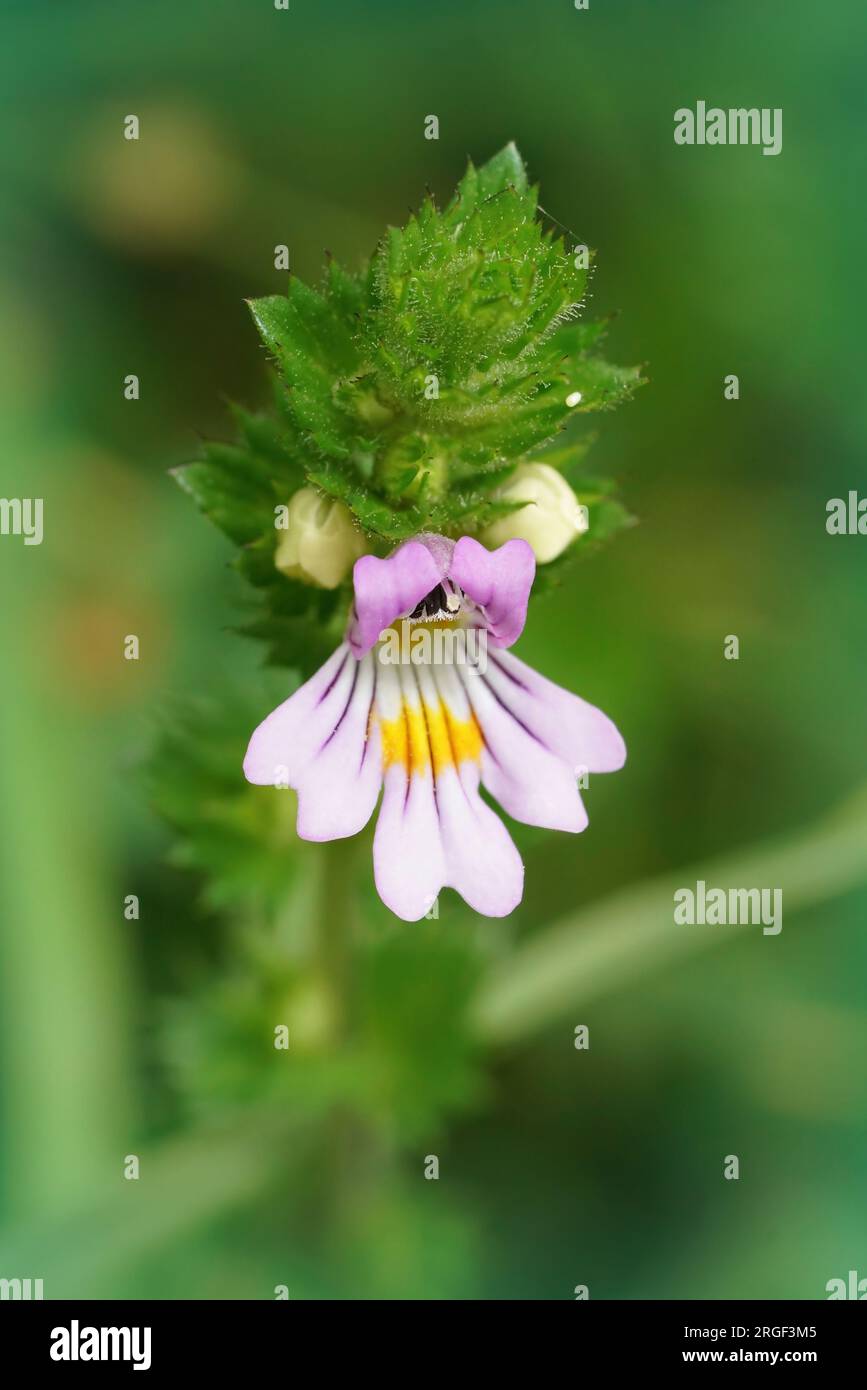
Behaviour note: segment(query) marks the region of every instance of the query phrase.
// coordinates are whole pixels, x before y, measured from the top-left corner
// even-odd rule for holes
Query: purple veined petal
[[[377,891],[384,904],[397,916],[406,921],[417,921],[431,909],[444,882],[444,865],[432,779],[413,776],[408,782],[406,772],[395,764],[385,772],[383,797],[377,822],[373,850],[374,875]]]
[[[504,706],[537,740],[568,765],[573,772],[601,773],[619,770],[625,763],[626,749],[622,737],[613,722],[599,709],[552,682],[508,652],[489,653],[485,680]]]
[[[526,824],[574,833],[582,832],[588,824],[588,817],[578,791],[575,770],[549,749],[501,703],[486,675],[464,667],[459,669],[464,689],[477,719],[484,742],[481,763],[482,781],[487,790],[512,817]]]
[[[535,574],[535,558],[531,547],[521,539],[511,539],[494,551],[490,551],[471,537],[463,537],[455,544],[449,576],[484,612],[490,643],[497,647],[510,647],[520,635],[525,625],[529,596]]]
[[[383,795],[373,845],[374,873],[377,890],[384,904],[400,918],[409,921],[419,920],[432,906],[445,880],[445,865],[441,842],[432,768],[411,773],[399,762],[395,761],[385,769]],[[377,673],[377,711],[380,718],[391,722],[404,719],[404,704],[418,708],[419,694],[412,671],[408,668],[380,664]]]
[[[416,765],[409,774],[398,763],[385,770],[385,791],[374,844],[376,886],[387,907],[406,920],[417,920],[429,909],[442,886],[453,887],[473,909],[487,916],[506,916],[520,902],[523,889],[523,863],[504,825],[478,794],[478,766],[473,760],[444,765],[427,743],[429,758],[425,766]],[[428,667],[391,669],[382,701],[383,718],[395,718],[398,710],[404,707],[410,719],[436,708],[443,694]],[[470,716],[469,706],[456,700],[449,708],[456,720]]]
[[[355,596],[355,611],[347,637],[354,653],[358,658],[372,648],[383,630],[398,618],[409,613],[439,584],[442,577],[441,569],[429,548],[419,540],[413,540],[402,545],[386,560],[367,554],[356,561],[353,572]]]
[[[517,849],[502,821],[479,795],[480,765],[476,759],[466,759],[441,770],[436,780],[439,817],[447,874],[446,883],[455,889],[474,910],[486,916],[499,917],[507,915],[520,903],[523,892],[524,866]],[[458,672],[467,672],[467,682],[480,679],[472,668],[446,664],[419,670],[419,684],[427,702],[440,701],[458,725],[473,719],[474,711]]]
[[[383,779],[379,729],[370,718],[374,694],[375,670],[372,655],[357,662],[344,642],[323,667],[259,726],[252,735],[244,763],[245,777],[255,784],[294,788],[298,794],[298,833],[301,838],[318,841],[347,837],[360,831],[371,817]]]
[[[453,887],[476,912],[491,917],[508,916],[520,903],[523,893],[524,866],[516,847],[503,823],[492,809],[484,803],[478,792],[479,773],[475,764],[465,763],[459,774],[451,767],[437,778],[437,798],[442,840],[447,866],[447,885]]]
[[[257,785],[296,786],[298,779],[335,727],[345,707],[354,682],[356,664],[345,641],[312,677],[271,713],[255,730],[250,740],[243,766],[247,780]]]
[[[371,718],[375,683],[374,655],[369,653],[359,661],[351,660],[356,675],[345,706],[335,727],[297,778],[298,807],[297,832],[303,840],[324,841],[351,836],[363,829],[373,813],[382,783],[382,761],[380,732],[376,720]]]

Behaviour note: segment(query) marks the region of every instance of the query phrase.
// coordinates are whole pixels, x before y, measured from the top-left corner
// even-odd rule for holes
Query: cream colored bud
[[[539,563],[547,563],[561,554],[576,537],[588,529],[587,511],[564,478],[555,468],[542,462],[520,464],[507,482],[493,494],[495,499],[528,504],[497,519],[482,532],[480,539],[488,548],[494,548],[513,538],[524,539],[529,543]]]
[[[285,575],[329,589],[336,588],[349,573],[354,563],[367,549],[364,537],[346,506],[321,494],[311,487],[304,487],[293,495],[287,507],[279,509],[284,515],[274,523],[283,527],[275,555],[275,566]]]

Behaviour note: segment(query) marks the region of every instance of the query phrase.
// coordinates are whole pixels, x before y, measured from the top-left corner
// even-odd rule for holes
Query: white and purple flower
[[[245,777],[254,784],[291,786],[298,794],[298,835],[307,840],[322,841],[351,836],[366,826],[383,791],[373,849],[376,887],[384,903],[403,920],[417,920],[430,910],[442,886],[454,887],[474,910],[489,916],[506,916],[521,902],[524,865],[504,824],[478,793],[480,782],[512,818],[531,825],[573,832],[583,831],[588,819],[577,788],[579,773],[616,771],[625,763],[625,745],[613,723],[598,709],[544,678],[508,652],[523,630],[535,568],[534,552],[525,541],[513,538],[492,552],[466,535],[456,542],[438,536],[422,535],[401,545],[387,560],[367,554],[356,561],[353,572],[355,601],[346,638],[323,667],[260,725],[251,738],[244,764]],[[482,628],[486,645],[485,666],[450,660],[392,662],[387,655],[389,631],[399,622]]]

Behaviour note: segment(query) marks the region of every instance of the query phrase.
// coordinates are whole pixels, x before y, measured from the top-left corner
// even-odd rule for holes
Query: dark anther
[[[426,617],[435,617],[442,612],[447,611],[446,596],[441,584],[439,584],[417,605],[410,615],[410,619],[416,620]]]

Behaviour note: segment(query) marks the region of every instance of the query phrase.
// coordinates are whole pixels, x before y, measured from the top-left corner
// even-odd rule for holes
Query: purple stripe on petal
[[[501,701],[540,742],[574,770],[579,769],[592,773],[616,771],[623,766],[626,756],[625,744],[615,725],[602,711],[544,677],[510,653],[498,652],[490,655],[485,679]]]
[[[429,910],[442,886],[454,888],[474,910],[489,916],[506,916],[520,902],[523,885],[523,864],[502,822],[478,795],[478,768],[473,762],[462,762],[460,770],[448,765],[435,772],[433,754],[423,772],[415,771],[409,776],[401,765],[392,766],[385,775],[385,790],[374,842],[374,861],[377,889],[388,908],[406,920],[416,920]],[[449,699],[445,694],[442,674],[423,666],[401,669],[399,679],[403,704],[425,713],[446,697],[454,716],[467,717],[470,710],[456,676],[450,679]]]
[[[356,665],[355,679],[349,700],[335,728],[313,760],[309,762],[297,780],[298,804],[297,833],[302,839],[320,841],[349,837],[365,827],[373,812],[382,783],[381,747],[379,726],[369,718],[374,697],[375,663],[369,654]]]
[[[375,881],[378,893],[387,907],[398,916],[407,921],[417,921],[431,908],[445,880],[445,866],[432,776],[414,775],[408,778],[404,769],[394,764],[386,773],[383,798],[376,829],[373,848]]]
[[[489,671],[484,677],[467,672],[464,683],[483,736],[482,779],[486,788],[512,817],[526,824],[575,833],[583,831],[589,821],[579,794],[574,770],[540,741],[524,723],[516,719],[488,681]]]
[[[243,765],[246,779],[258,785],[296,785],[297,778],[332,732],[346,707],[348,694],[353,682],[355,665],[346,643],[342,643],[321,668],[287,700],[276,709],[260,724],[251,737]]]

